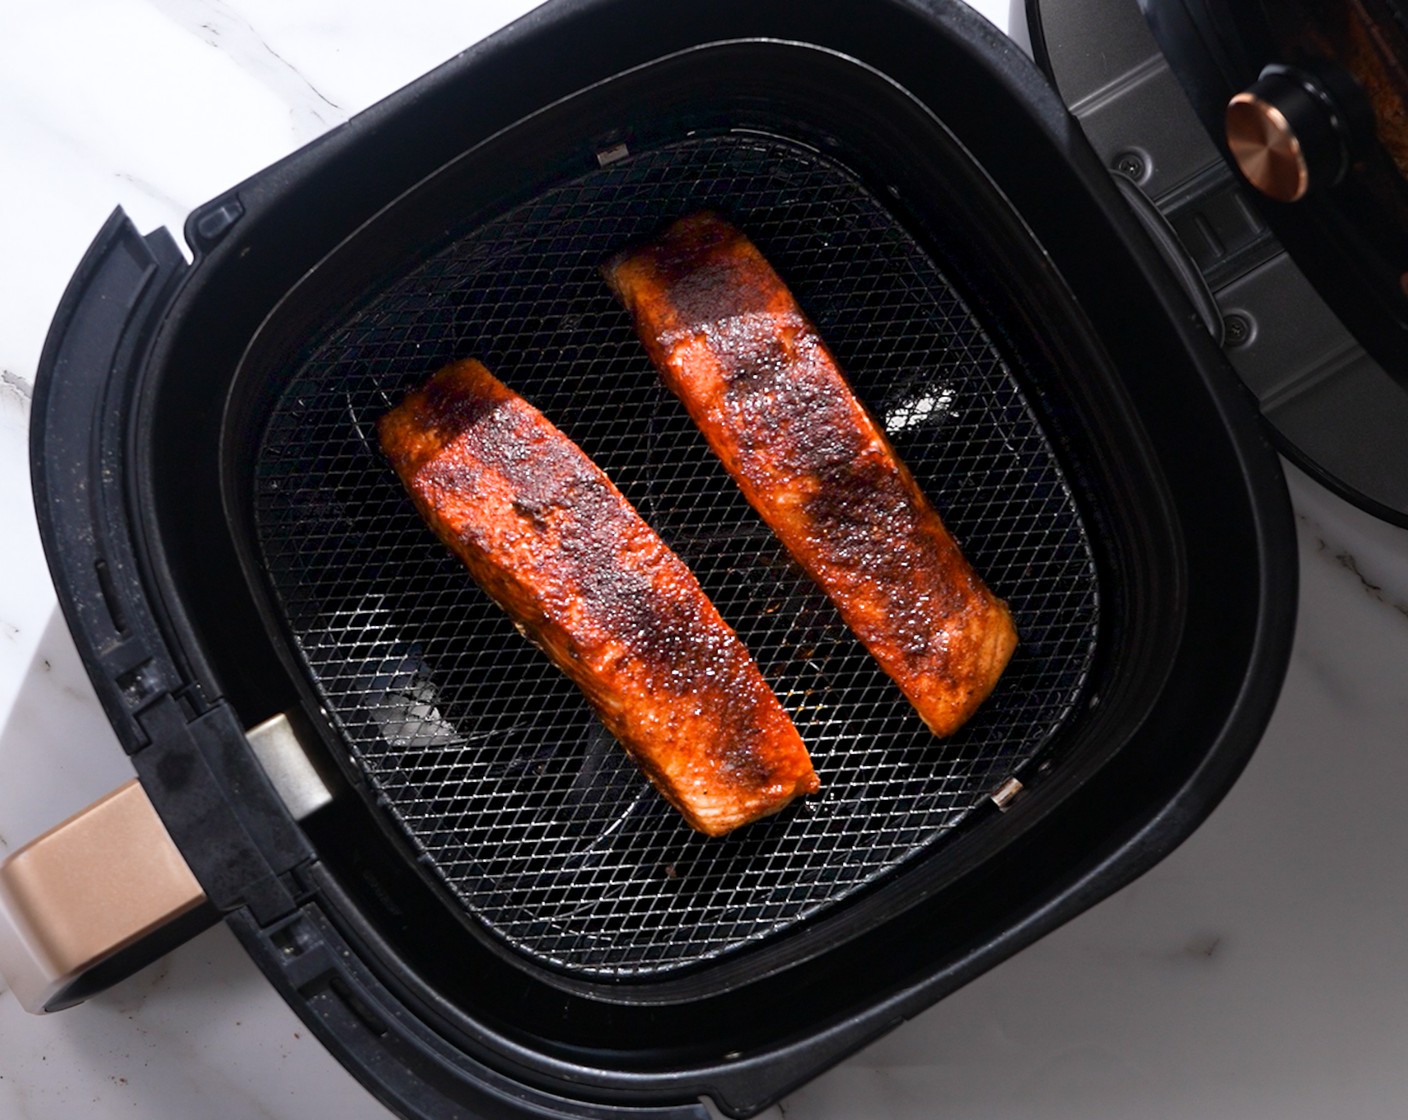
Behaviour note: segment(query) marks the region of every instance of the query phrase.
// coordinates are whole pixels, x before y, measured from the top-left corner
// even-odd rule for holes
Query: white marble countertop
[[[1408,776],[1408,534],[1366,518],[1291,470],[1300,533],[1301,605],[1294,655],[1282,700],[1262,746],[1230,796],[1190,841],[1150,874],[789,1098],[770,1114],[799,1118],[1125,1118],[1291,1120],[1398,1118],[1408,1113],[1408,821],[1400,801]],[[143,231],[162,224],[178,233],[189,210],[532,6],[529,0],[403,0],[393,8],[363,0],[6,0],[0,20],[0,518],[0,847],[3,854],[121,781],[131,771],[95,701],[57,610],[32,515],[26,455],[30,387],[49,319],[84,248],[114,205],[121,204]],[[320,1048],[220,926],[107,993],[60,1015],[32,1018],[0,992],[0,1117],[57,1120],[75,1117],[373,1119],[387,1114]],[[1007,0],[990,0],[979,7],[1001,23]]]

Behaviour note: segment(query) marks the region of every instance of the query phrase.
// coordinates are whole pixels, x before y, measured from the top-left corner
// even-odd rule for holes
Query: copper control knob
[[[1336,103],[1314,76],[1287,67],[1268,67],[1254,84],[1232,98],[1226,110],[1226,133],[1230,152],[1245,178],[1266,196],[1284,203],[1296,202],[1314,190],[1340,182],[1349,166],[1348,127]]]

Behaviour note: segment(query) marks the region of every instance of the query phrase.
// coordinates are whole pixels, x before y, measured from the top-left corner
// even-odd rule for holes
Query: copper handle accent
[[[136,778],[131,780],[10,855],[0,866],[0,968],[22,1005],[31,1012],[42,1011],[77,978],[204,903],[206,897]]]
[[[1294,202],[1304,197],[1310,187],[1310,172],[1304,151],[1293,127],[1284,112],[1274,104],[1250,91],[1243,91],[1233,96],[1226,109],[1226,130],[1229,149],[1240,170],[1250,183],[1265,195],[1281,202]]]

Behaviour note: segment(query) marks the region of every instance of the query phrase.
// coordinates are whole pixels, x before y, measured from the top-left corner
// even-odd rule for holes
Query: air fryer
[[[66,1007],[205,923],[223,919],[298,1014],[369,1089],[404,1116],[705,1116],[702,1097],[747,1116],[1126,883],[1173,849],[1214,806],[1245,763],[1271,712],[1288,655],[1296,588],[1292,525],[1279,467],[1254,405],[1190,298],[1186,261],[1156,237],[1040,74],[1009,41],[958,4],[889,0],[825,5],[563,0],[548,5],[190,215],[188,264],[165,229],[143,236],[115,213],[82,261],[52,326],[34,396],[32,453],[38,517],[61,602],[90,675],[141,782],[118,797],[181,880],[164,902],[162,929],[129,928],[113,947],[30,990],[37,1007]],[[574,690],[510,625],[420,522],[377,450],[370,425],[408,389],[458,357],[478,357],[577,440],[688,563],[788,705],[822,775],[823,794],[720,841],[690,833],[609,740]],[[706,206],[728,213],[779,269],[986,580],[1011,604],[1023,644],[980,716],[949,740],[935,740],[748,509],[655,376],[597,267],[671,219]],[[47,843],[83,846],[81,822],[11,859],[10,904]]]

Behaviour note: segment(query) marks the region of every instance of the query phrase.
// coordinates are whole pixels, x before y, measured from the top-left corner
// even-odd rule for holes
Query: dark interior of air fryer
[[[881,77],[828,52],[756,42],[698,49],[608,82],[451,161],[355,232],[286,293],[244,355],[224,414],[221,450],[225,508],[273,662],[229,664],[230,697],[253,716],[299,706],[346,784],[305,827],[319,850],[327,885],[408,983],[509,1033],[524,1026],[567,1047],[715,1046],[719,1022],[733,1017],[736,1038],[777,1029],[765,1007],[739,1022],[729,996],[879,928],[989,861],[1120,748],[1157,694],[1180,623],[1181,539],[1138,429],[1122,411],[1106,355],[1025,227],[941,124]],[[695,835],[637,773],[568,682],[520,635],[422,523],[375,446],[374,420],[446,361],[476,356],[580,443],[694,571],[792,715],[818,766],[823,792],[722,840]],[[656,375],[597,271],[605,257],[702,206],[723,211],[752,237],[790,285],[981,574],[1012,605],[1022,645],[996,693],[967,728],[937,741],[746,505]],[[796,988],[783,1017],[792,1027],[855,996],[841,979],[833,990]],[[990,796],[1015,776],[1024,795],[1006,814]],[[661,1017],[660,1005],[691,1001],[691,1017]]]

